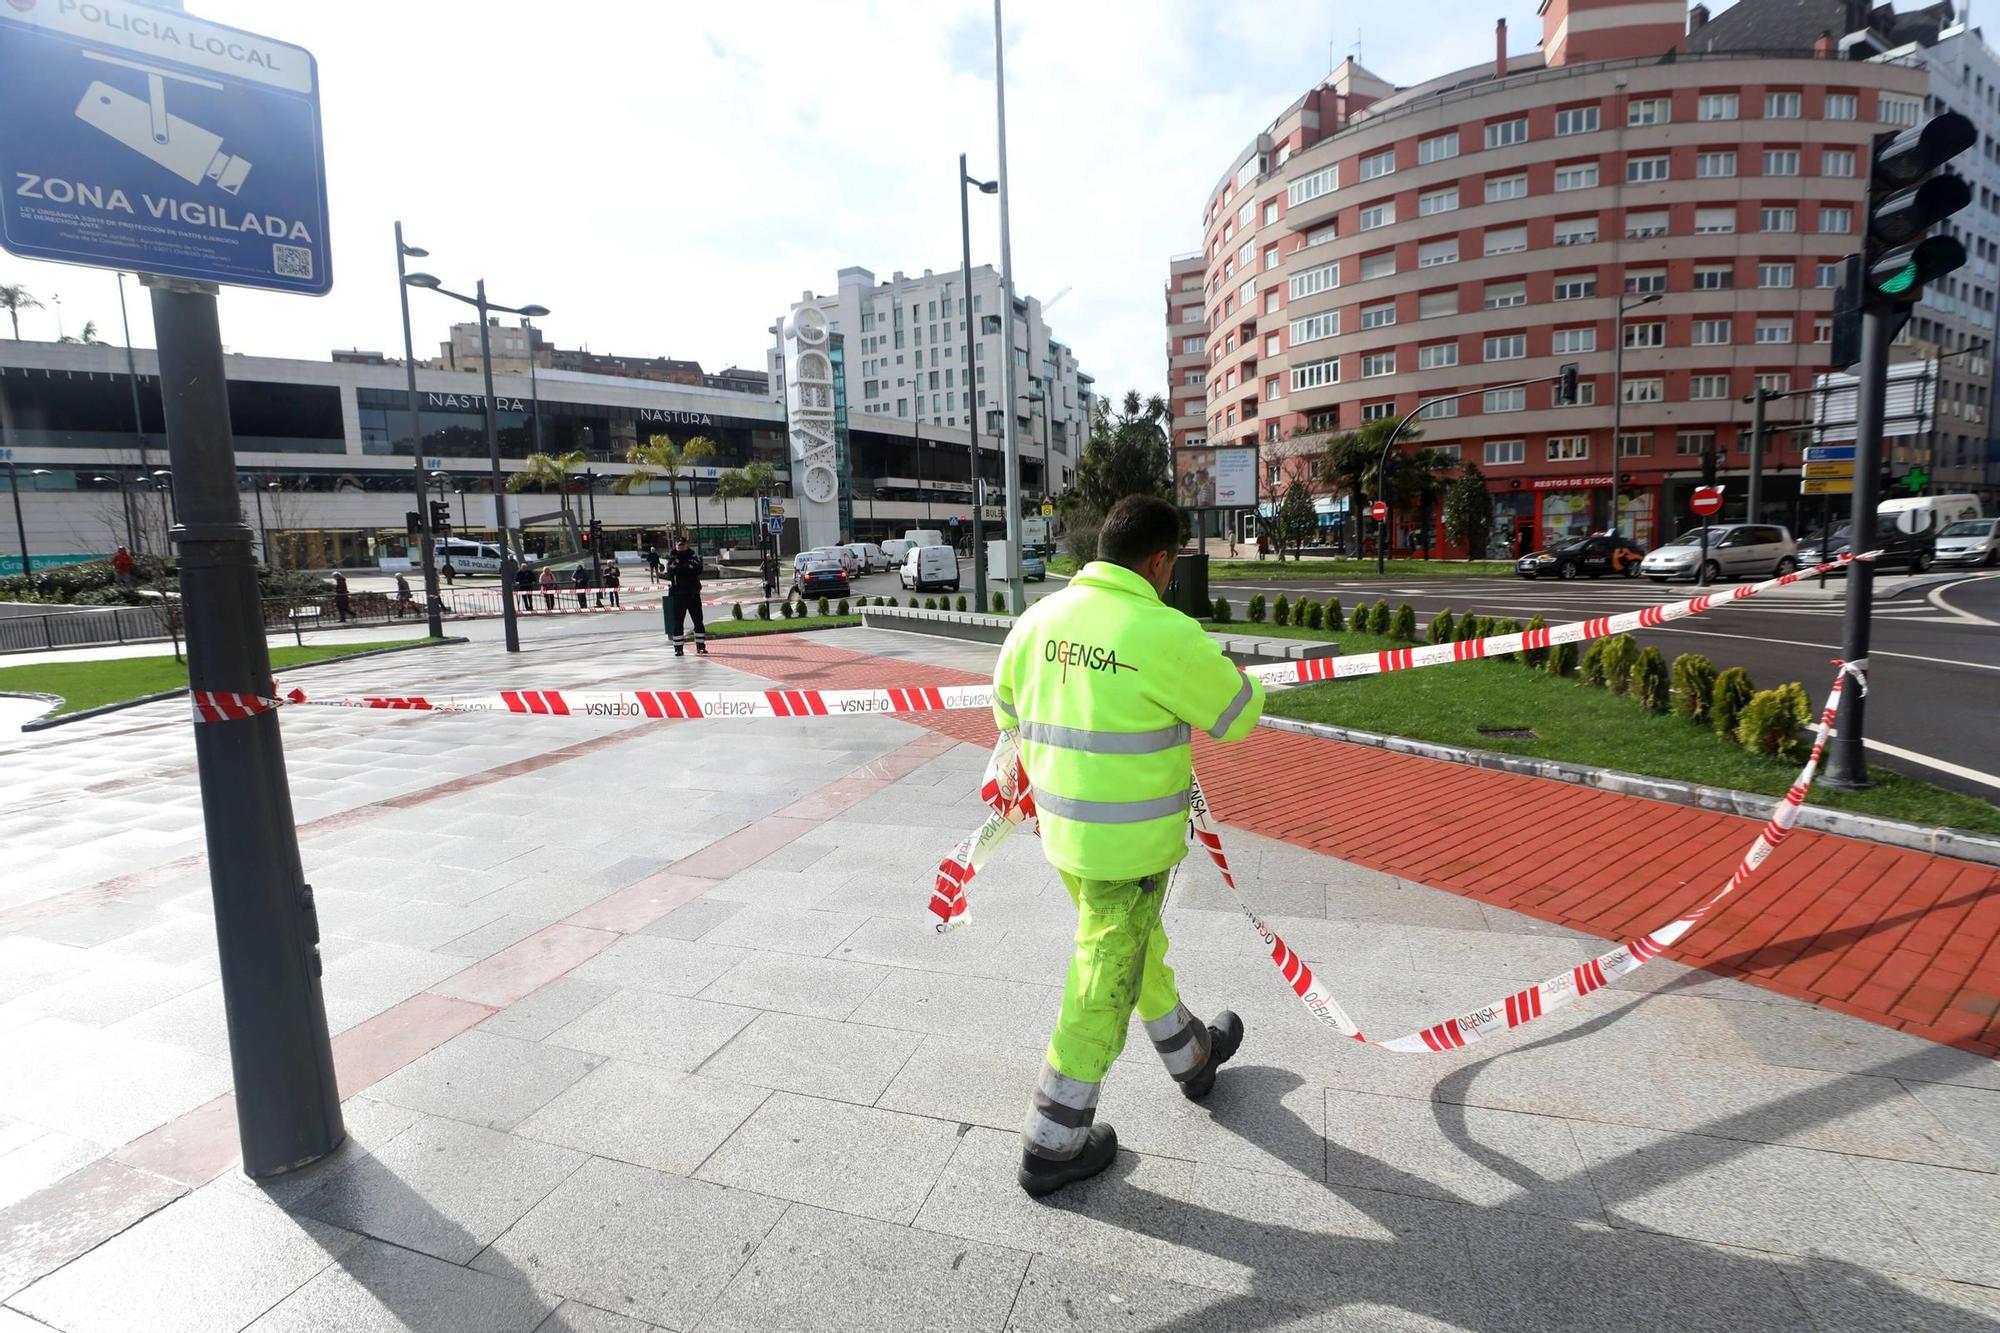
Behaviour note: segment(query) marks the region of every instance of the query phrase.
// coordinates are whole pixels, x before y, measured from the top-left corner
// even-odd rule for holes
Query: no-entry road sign
[[[1705,486],[1696,488],[1690,501],[1690,508],[1697,515],[1705,517],[1718,513],[1723,506],[1723,493],[1721,488]]]
[[[1375,501],[1370,508],[1370,515],[1373,520],[1380,522],[1386,519],[1388,512],[1386,504],[1380,501]]]

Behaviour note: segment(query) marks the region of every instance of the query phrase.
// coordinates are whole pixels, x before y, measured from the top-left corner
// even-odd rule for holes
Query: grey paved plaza
[[[1395,1056],[1331,1036],[1289,994],[1211,869],[1188,861],[1166,914],[1184,997],[1199,1012],[1236,1008],[1249,1036],[1205,1104],[1182,1100],[1137,1030],[1103,1094],[1122,1152],[1105,1176],[1038,1203],[1014,1185],[1019,1127],[1059,997],[1072,909],[1031,837],[1016,837],[972,888],[973,925],[940,938],[923,919],[931,868],[978,819],[978,749],[886,717],[688,723],[286,710],[282,717],[303,854],[324,929],[325,986],[350,1140],[326,1161],[275,1182],[251,1183],[236,1168],[231,1082],[186,705],[172,702],[0,744],[0,1333],[198,1333],[407,1329],[499,1333],[671,1330],[1990,1329],[2000,1325],[2000,1077],[1994,1063],[1662,960],[1519,1037],[1444,1056]],[[1404,1032],[1591,957],[1602,941],[1264,839],[1226,831],[1243,888],[1372,1032]],[[538,625],[518,663],[480,642],[301,673],[310,691],[440,692],[515,686],[762,686],[728,658],[673,660],[654,626]],[[811,637],[812,644],[980,671],[992,650],[856,629]]]

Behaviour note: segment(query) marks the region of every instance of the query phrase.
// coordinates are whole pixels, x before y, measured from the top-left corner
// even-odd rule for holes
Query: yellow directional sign
[[[1838,461],[1836,462],[1809,462],[1804,465],[1803,475],[1808,478],[1853,478],[1855,465],[1852,461]]]
[[[1802,495],[1823,495],[1852,494],[1854,483],[1852,476],[1842,477],[1807,478],[1802,483]]]

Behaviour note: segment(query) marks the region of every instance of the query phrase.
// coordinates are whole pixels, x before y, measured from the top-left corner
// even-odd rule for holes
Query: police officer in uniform
[[[697,655],[707,655],[700,582],[702,564],[699,556],[691,550],[687,536],[680,535],[666,563],[666,575],[671,605],[670,636],[676,657],[685,655],[685,624],[688,617],[692,617]]]
[[[1180,516],[1156,496],[1129,496],[1113,507],[1100,530],[1098,560],[1086,565],[1064,590],[1037,602],[1019,619],[1004,645],[995,674],[995,723],[1015,734],[1033,791],[1044,850],[1076,905],[1079,918],[1061,1008],[1025,1125],[1018,1182],[1030,1195],[1042,1195],[1103,1170],[1116,1156],[1116,1133],[1094,1118],[1101,1082],[1121,1051],[1134,1007],[1167,1071],[1190,1100],[1203,1099],[1243,1038],[1242,1020],[1226,1009],[1204,1024],[1183,1005],[1166,958],[1167,942],[1160,917],[1169,872],[1185,855],[1192,778],[1191,733],[1197,729],[1222,742],[1247,737],[1263,708],[1263,686],[1234,667],[1196,622],[1162,602],[1180,543]]]

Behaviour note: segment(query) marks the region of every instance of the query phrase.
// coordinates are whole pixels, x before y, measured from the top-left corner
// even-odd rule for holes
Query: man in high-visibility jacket
[[[1162,603],[1180,541],[1179,514],[1155,496],[1131,496],[1115,505],[1101,528],[1098,555],[1062,591],[1035,604],[1015,623],[995,671],[995,719],[1002,730],[1013,730],[1031,784],[1045,852],[1078,907],[1078,923],[1061,1008],[1025,1126],[1019,1184],[1036,1196],[1100,1172],[1116,1157],[1116,1131],[1094,1119],[1102,1079],[1123,1048],[1134,1007],[1168,1072],[1190,1100],[1205,1097],[1242,1040],[1243,1024],[1226,1010],[1204,1025],[1178,997],[1160,916],[1169,871],[1186,855],[1193,729],[1225,742],[1246,737],[1263,709],[1262,685],[1234,667],[1194,620]]]

